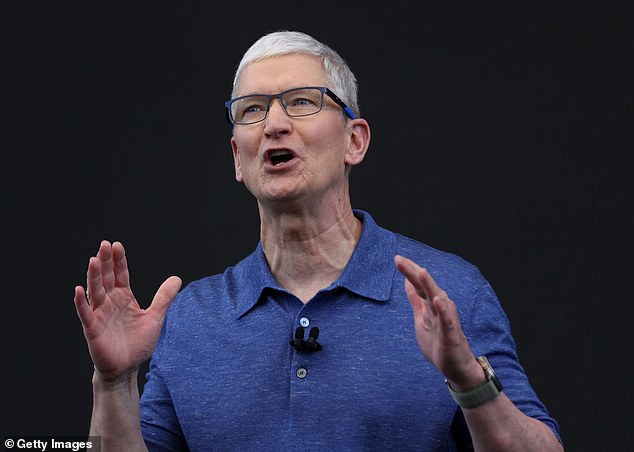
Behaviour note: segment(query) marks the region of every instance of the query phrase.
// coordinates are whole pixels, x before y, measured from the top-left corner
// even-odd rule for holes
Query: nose
[[[274,137],[290,133],[292,129],[292,121],[283,107],[279,98],[273,98],[271,102],[267,116],[265,120],[264,130],[265,136]]]

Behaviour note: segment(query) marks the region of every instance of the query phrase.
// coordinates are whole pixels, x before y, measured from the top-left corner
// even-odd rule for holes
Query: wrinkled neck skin
[[[347,179],[337,190],[324,197],[315,196],[313,200],[302,199],[287,200],[282,203],[268,203],[258,202],[261,224],[261,241],[264,253],[272,273],[280,285],[306,303],[320,290],[328,286],[340,276],[352,254],[361,234],[362,224],[354,215],[351,206]]]

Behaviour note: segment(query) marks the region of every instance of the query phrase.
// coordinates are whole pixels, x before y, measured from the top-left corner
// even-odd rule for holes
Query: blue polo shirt
[[[404,278],[394,267],[393,256],[400,253],[424,266],[457,305],[465,333],[475,355],[487,355],[505,387],[505,393],[525,414],[545,422],[559,438],[558,427],[532,389],[519,362],[508,321],[493,290],[475,267],[457,256],[448,254],[379,227],[367,212],[354,211],[363,224],[363,232],[351,258],[340,277],[305,304],[278,285],[269,268],[260,245],[251,255],[222,273],[193,282],[180,292],[169,311],[154,353],[141,400],[142,433],[150,450],[331,451],[391,450],[462,450],[470,447],[470,439],[461,412],[449,394],[442,375],[421,353],[414,334],[412,311],[404,289]],[[319,328],[320,352],[299,352],[289,344],[299,326]]]

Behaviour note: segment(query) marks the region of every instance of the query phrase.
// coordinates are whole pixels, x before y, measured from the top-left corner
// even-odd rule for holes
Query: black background
[[[422,3],[311,2],[301,6],[295,2],[23,2],[2,8],[3,51],[2,186],[1,402],[0,435],[80,435],[87,432],[91,407],[91,363],[72,301],[73,286],[84,283],[86,263],[103,238],[125,243],[137,297],[147,304],[163,278],[176,273],[186,282],[220,271],[249,253],[258,241],[257,206],[245,189],[235,182],[222,102],[228,98],[234,71],[245,49],[263,33],[285,28],[305,31],[332,46],[346,59],[359,80],[361,111],[372,127],[372,141],[366,161],[352,173],[352,206],[369,210],[379,224],[460,256],[478,265],[497,292],[510,319],[522,361],[537,392],[559,422],[568,450],[627,450],[632,441],[632,377],[625,369],[632,359],[630,327],[632,315],[632,200],[633,48],[633,3],[625,0],[616,2],[490,3],[486,2]]]

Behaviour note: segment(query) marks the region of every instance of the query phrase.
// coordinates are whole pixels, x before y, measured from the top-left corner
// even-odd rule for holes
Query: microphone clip
[[[316,327],[311,328],[308,339],[304,341],[304,328],[300,326],[296,329],[295,334],[295,338],[290,341],[290,345],[294,347],[298,352],[313,352],[321,350],[322,346],[317,342],[317,338],[319,334],[319,329]]]

